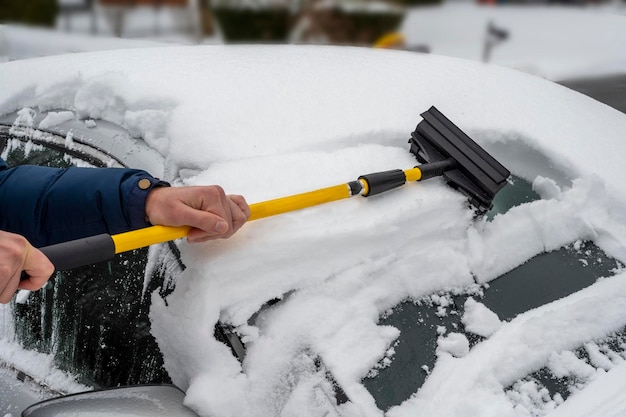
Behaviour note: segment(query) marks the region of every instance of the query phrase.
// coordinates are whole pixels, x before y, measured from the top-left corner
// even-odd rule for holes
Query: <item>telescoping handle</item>
[[[70,270],[78,267],[111,260],[117,254],[184,237],[189,233],[191,227],[185,226],[180,227],[164,226],[153,226],[115,235],[101,234],[47,246],[39,248],[55,267],[56,270]],[[24,272],[21,278],[25,280],[29,276]]]
[[[114,235],[102,234],[39,248],[51,261],[57,270],[67,270],[82,266],[110,260],[117,254],[163,242],[186,237],[191,228],[187,226],[175,227],[158,225]],[[368,197],[399,187],[409,181],[417,181],[431,176],[425,174],[431,171],[428,163],[421,166],[405,170],[393,170],[363,175],[354,181],[308,192],[289,196],[250,205],[251,214],[249,220],[255,220],[347,198],[357,195]],[[24,274],[22,278],[28,277]]]

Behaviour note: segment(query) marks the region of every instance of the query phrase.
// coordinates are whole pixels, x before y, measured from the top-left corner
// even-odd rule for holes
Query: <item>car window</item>
[[[154,339],[150,333],[150,322],[148,316],[151,292],[162,286],[164,273],[157,268],[144,297],[144,276],[147,263],[147,248],[119,255],[112,261],[56,273],[43,289],[33,293],[23,302],[13,302],[16,338],[25,348],[53,354],[58,367],[77,376],[79,382],[96,387],[111,387],[120,385],[171,382],[163,366],[162,356]],[[73,165],[86,166],[105,166],[111,162],[96,159],[97,152],[82,153],[60,147],[65,138],[61,137],[45,142],[34,143],[28,137],[13,135],[9,129],[1,129],[0,134],[0,148],[3,157],[11,167],[26,164],[65,168]]]
[[[379,408],[386,410],[405,401],[422,386],[435,364],[438,337],[452,333],[462,333],[468,340],[471,347],[485,339],[466,330],[461,320],[467,298],[473,298],[495,313],[501,321],[509,321],[517,315],[564,297],[593,284],[600,278],[611,276],[624,267],[620,262],[608,256],[592,242],[580,241],[551,252],[542,253],[520,266],[498,277],[487,285],[456,292],[446,292],[429,296],[416,300],[406,300],[380,319],[379,324],[394,326],[400,330],[400,336],[385,358],[371,371],[363,383],[375,399]],[[493,208],[484,216],[490,221],[499,213],[503,213],[513,207],[539,198],[528,182],[512,175],[509,185],[501,190],[494,200]],[[564,399],[568,397],[577,381],[556,377],[546,368],[527,376],[527,380],[547,389],[551,398],[557,393]],[[603,343],[617,345],[622,344],[621,351],[625,350],[626,330],[612,335]],[[578,357],[585,357],[581,347]]]

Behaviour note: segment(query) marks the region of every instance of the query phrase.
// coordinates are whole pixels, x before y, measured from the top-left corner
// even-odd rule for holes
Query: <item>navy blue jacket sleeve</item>
[[[62,169],[26,165],[10,168],[0,158],[0,230],[21,234],[27,238],[33,245],[38,247],[103,233],[114,234],[148,226],[145,216],[145,202],[148,192],[160,182],[144,171],[139,170],[115,168],[83,168],[73,167]]]

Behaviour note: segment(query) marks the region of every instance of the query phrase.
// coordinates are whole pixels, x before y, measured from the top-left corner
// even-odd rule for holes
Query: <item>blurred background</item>
[[[123,38],[153,38],[193,42],[271,42],[275,43],[306,42],[371,45],[384,35],[398,29],[409,7],[438,4],[440,0],[102,0],[0,0],[0,23],[31,25],[52,28],[70,33],[82,33]]]
[[[621,100],[626,91],[626,0],[0,0],[0,62],[72,52],[170,45],[229,44],[310,44],[402,49],[418,53],[443,55],[491,63],[508,67],[588,91],[576,83],[578,79],[611,78],[600,86],[603,96]]]
[[[219,34],[221,39],[228,42],[286,42],[297,36],[302,41],[325,39],[333,42],[370,43],[381,34],[397,28],[408,7],[438,3],[442,0],[217,0],[0,0],[0,22],[29,24],[94,34],[111,35],[120,37],[155,36],[175,33],[192,37],[198,41]]]
[[[587,9],[607,11],[622,15],[626,13],[625,0],[0,0],[0,24],[4,24],[0,33],[0,57],[6,60],[55,52],[55,43],[59,52],[118,47],[120,43],[89,43],[85,36],[107,39],[112,38],[189,44],[208,43],[296,43],[335,44],[409,49],[421,52],[431,52],[433,48],[426,34],[420,35],[419,28],[433,32],[432,21],[435,17],[435,28],[452,36],[457,35],[460,41],[470,33],[458,32],[467,26],[476,24],[476,11],[481,10],[479,47],[480,54],[470,57],[489,61],[492,47],[510,37],[510,28],[494,20],[489,11],[500,8],[532,8]],[[38,39],[36,31],[25,32],[26,27],[51,30],[59,37],[42,39],[53,35],[49,32]],[[61,35],[73,35],[85,40],[85,44],[69,41]],[[559,19],[557,15],[552,22],[554,31],[559,32]],[[31,36],[31,43],[22,42],[26,36]]]

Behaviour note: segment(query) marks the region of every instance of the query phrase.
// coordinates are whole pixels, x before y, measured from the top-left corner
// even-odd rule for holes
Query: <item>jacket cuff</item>
[[[131,230],[151,226],[147,219],[145,211],[146,200],[149,193],[152,189],[159,187],[170,187],[169,183],[153,177],[146,173],[142,173],[134,176],[127,180],[129,188],[127,204],[127,216]]]

